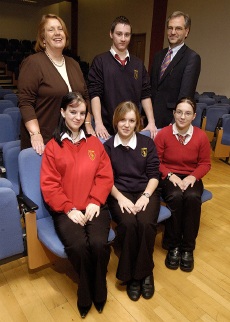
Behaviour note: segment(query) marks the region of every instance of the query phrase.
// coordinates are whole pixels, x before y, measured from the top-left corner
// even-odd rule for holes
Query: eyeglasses
[[[175,28],[170,26],[168,27],[167,28],[168,31],[172,31],[175,30],[176,32],[180,32],[186,28],[183,28],[179,26],[175,27]]]
[[[191,117],[192,115],[193,117],[193,113],[188,111],[186,112],[182,112],[181,110],[177,110],[174,112],[178,115],[176,116],[182,116],[183,115],[187,118]]]

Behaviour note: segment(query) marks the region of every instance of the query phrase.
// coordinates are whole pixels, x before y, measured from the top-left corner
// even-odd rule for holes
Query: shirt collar
[[[115,148],[120,145],[122,145],[126,147],[128,146],[129,147],[133,149],[134,150],[136,148],[137,144],[137,140],[136,133],[133,134],[133,135],[126,146],[123,144],[120,138],[118,133],[117,133],[114,138],[114,148]]]
[[[113,48],[112,46],[110,50],[110,51],[114,58],[115,58],[115,56],[116,54],[120,57],[118,53],[117,54],[116,52]],[[126,50],[126,54],[125,58],[126,58],[130,59],[130,55],[128,50]]]
[[[186,133],[181,136],[183,136],[187,135],[192,136],[193,132],[193,127],[191,123],[190,125],[187,132]],[[176,126],[176,123],[174,123],[173,126],[173,134],[175,135],[180,134]]]
[[[65,133],[61,135],[61,141],[62,141],[67,138],[69,140],[73,143],[74,143],[72,139],[68,133],[66,131]],[[81,128],[80,130],[80,136],[79,141],[84,138],[87,142],[87,140],[84,132]]]
[[[173,50],[172,51],[171,60],[173,58],[182,47],[183,45],[184,47],[184,43],[182,43],[182,44],[177,46],[173,48],[172,49],[169,45],[169,49]]]

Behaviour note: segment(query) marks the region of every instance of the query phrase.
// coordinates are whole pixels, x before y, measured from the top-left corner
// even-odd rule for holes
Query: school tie
[[[115,54],[115,58],[123,65],[121,66],[125,66],[126,63],[128,59],[128,57],[125,58],[125,60],[121,60],[118,54]]]
[[[161,79],[166,69],[171,61],[171,57],[172,51],[170,48],[166,55],[162,63],[161,68],[160,75],[160,79]]]
[[[178,134],[177,135],[178,139],[181,144],[184,145],[186,139],[189,135],[190,134],[186,134],[185,136]]]

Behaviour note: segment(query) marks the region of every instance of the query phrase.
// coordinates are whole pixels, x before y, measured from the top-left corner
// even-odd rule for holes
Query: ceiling
[[[44,7],[47,6],[57,3],[65,1],[63,0],[0,0],[2,2],[12,3],[23,4],[34,6]]]

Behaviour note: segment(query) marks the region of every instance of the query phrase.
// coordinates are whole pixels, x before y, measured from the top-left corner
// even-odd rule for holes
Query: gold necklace
[[[75,142],[79,136],[80,132],[78,132],[77,136],[74,138],[72,137],[73,142],[75,143]]]

